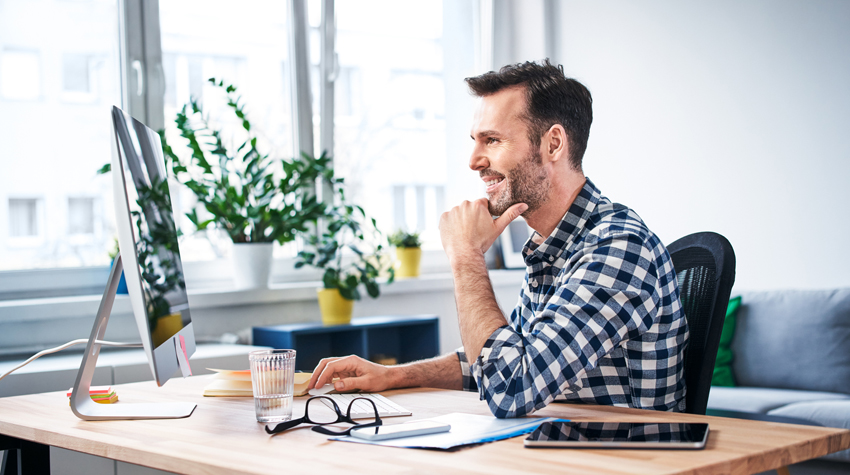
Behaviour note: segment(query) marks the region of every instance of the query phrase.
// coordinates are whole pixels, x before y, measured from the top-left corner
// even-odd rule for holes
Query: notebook
[[[210,370],[216,372],[214,378],[204,389],[203,395],[207,397],[253,397],[253,391],[250,370],[224,370],[207,368]],[[295,373],[294,390],[294,396],[301,396],[306,394],[308,384],[312,373]]]

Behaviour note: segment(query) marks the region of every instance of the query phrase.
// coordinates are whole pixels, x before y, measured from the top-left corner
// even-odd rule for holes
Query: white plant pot
[[[273,243],[234,243],[232,253],[233,275],[236,289],[246,289],[267,288],[272,264],[273,247]]]

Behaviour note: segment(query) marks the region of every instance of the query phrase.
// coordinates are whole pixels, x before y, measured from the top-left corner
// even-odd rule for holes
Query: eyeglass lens
[[[326,397],[321,396],[308,399],[305,408],[305,416],[309,422],[316,424],[331,424],[343,421],[343,414],[333,400]]]

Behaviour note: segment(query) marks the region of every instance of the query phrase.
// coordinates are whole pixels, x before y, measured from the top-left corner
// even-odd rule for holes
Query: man
[[[463,349],[440,357],[386,368],[354,356],[321,360],[310,381],[310,387],[326,385],[337,376],[336,389],[374,392],[392,388],[421,386],[478,391],[496,417],[514,417],[528,414],[556,400],[673,411],[684,411],[683,353],[689,336],[669,252],[631,209],[607,200],[583,174],[581,165],[592,120],[590,91],[546,60],[541,64],[527,62],[465,80],[480,101],[470,134],[475,143],[469,165],[486,184],[487,198],[463,203],[441,216],[439,232],[452,269]],[[522,251],[528,267],[518,303],[507,322],[495,299],[483,255],[511,221],[522,215],[535,232]]]

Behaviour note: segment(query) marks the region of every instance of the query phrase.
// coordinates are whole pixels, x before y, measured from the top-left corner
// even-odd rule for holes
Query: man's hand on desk
[[[360,390],[366,392],[379,392],[393,387],[391,379],[391,368],[369,361],[355,355],[343,357],[322,359],[314,370],[307,390],[328,384],[335,378],[341,378],[333,384],[336,391],[349,391]]]

